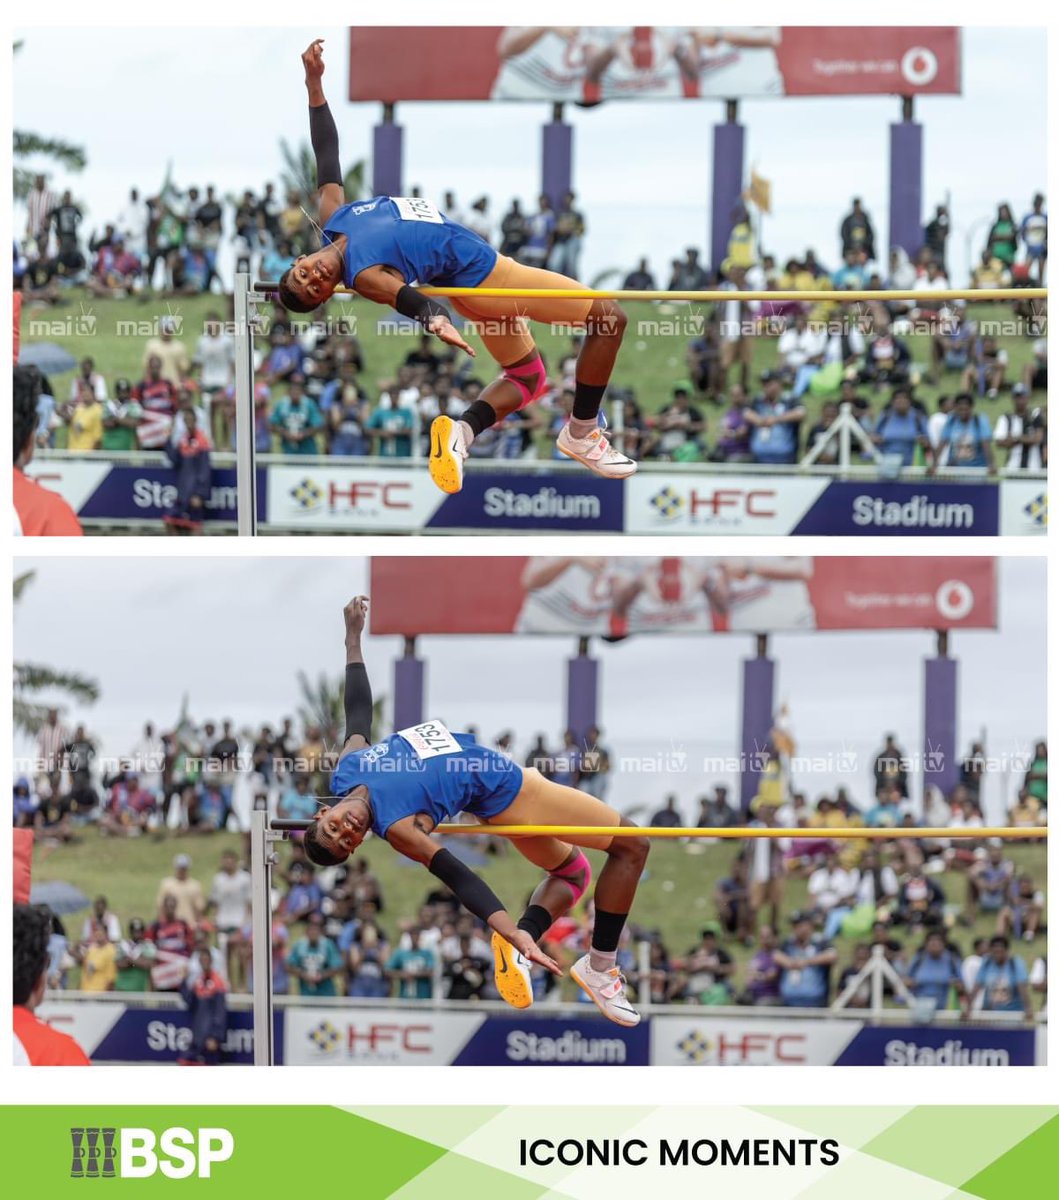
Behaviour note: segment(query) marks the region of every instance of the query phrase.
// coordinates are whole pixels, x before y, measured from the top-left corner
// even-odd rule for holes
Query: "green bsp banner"
[[[511,1200],[591,1200],[641,1197],[794,1200],[1027,1200],[1052,1193],[1059,1154],[1059,1108],[1021,1106],[815,1107],[537,1107],[109,1106],[5,1106],[2,1124],[9,1195],[81,1198],[115,1193],[273,1197],[291,1194],[347,1193],[361,1200],[435,1200],[488,1194]]]

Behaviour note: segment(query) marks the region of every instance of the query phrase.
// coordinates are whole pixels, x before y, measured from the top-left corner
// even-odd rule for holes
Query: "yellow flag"
[[[771,214],[772,208],[771,182],[759,175],[752,168],[750,176],[750,184],[745,197],[765,214]]]

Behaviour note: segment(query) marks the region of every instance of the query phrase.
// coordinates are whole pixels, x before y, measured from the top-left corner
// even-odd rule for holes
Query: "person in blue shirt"
[[[421,929],[414,928],[408,932],[409,945],[405,948],[399,947],[393,951],[386,964],[386,970],[398,980],[398,995],[404,999],[430,999],[433,991],[432,980],[436,960],[433,950],[421,944]]]
[[[892,394],[889,405],[880,413],[871,439],[884,455],[900,458],[902,466],[909,466],[913,464],[916,447],[929,448],[928,421],[924,412],[913,405],[911,393],[907,388],[899,387]]]
[[[278,402],[272,413],[270,422],[271,430],[280,437],[283,454],[320,454],[317,435],[324,425],[323,416],[314,400],[304,393],[304,381],[300,375],[290,379],[287,396]]]
[[[926,936],[922,947],[912,959],[905,974],[905,982],[916,998],[933,1000],[936,1008],[943,1011],[948,1005],[951,988],[962,1001],[965,994],[961,971],[961,959],[958,953],[946,944],[944,933],[940,930],[931,930]]]
[[[294,943],[286,960],[289,973],[299,981],[300,995],[332,997],[337,995],[336,977],[343,971],[343,959],[333,940],[323,933],[324,918],[318,912],[308,918],[306,935]]]
[[[409,458],[412,452],[412,437],[415,421],[415,416],[411,409],[398,405],[395,397],[391,395],[381,399],[379,405],[370,415],[365,426],[368,432],[374,434],[378,441],[378,456]]]
[[[948,447],[947,465],[955,467],[985,467],[992,473],[995,469],[992,441],[992,432],[988,418],[983,414],[974,412],[974,398],[969,392],[962,392],[955,397],[954,407],[942,430],[931,466],[931,474],[936,470],[936,465]]]
[[[998,935],[991,938],[988,955],[981,963],[972,993],[965,1001],[965,1014],[973,1010],[976,1001],[981,997],[981,1011],[1020,1012],[1028,1016],[1033,1013],[1028,990],[1028,973],[1022,958],[1010,955],[1010,943],[1007,937]]]
[[[630,1005],[617,959],[618,946],[647,858],[649,841],[638,834],[614,836],[615,827],[634,825],[606,804],[575,788],[558,785],[533,768],[523,768],[498,750],[479,744],[471,734],[453,734],[438,720],[423,721],[379,741],[372,741],[372,694],[360,645],[369,601],[359,595],[344,608],[346,655],[344,745],[331,779],[331,800],[305,829],[303,844],[308,859],[319,866],[340,865],[372,833],[407,858],[422,865],[450,889],[459,902],[493,930],[494,977],[499,994],[515,1008],[528,1008],[534,999],[529,965],[535,962],[558,977],[562,968],[537,945],[556,919],[570,911],[588,890],[592,871],[581,847],[603,851],[606,856],[594,893],[594,917],[590,951],[571,967],[571,976],[608,1019],[631,1028],[641,1019]],[[561,839],[548,834],[512,838],[515,849],[545,873],[517,924],[488,885],[431,835],[439,824],[464,811],[485,825],[567,825],[600,830]]]
[[[828,1002],[830,987],[830,971],[837,959],[837,951],[814,932],[811,917],[805,913],[796,913],[793,917],[793,934],[774,955],[774,963],[781,968],[780,993],[784,1005],[792,1007],[825,1007]]]
[[[763,393],[744,413],[745,422],[750,426],[750,450],[755,463],[792,464],[797,458],[800,424],[807,411],[799,401],[784,396],[782,377],[777,371],[766,371],[762,377]]]
[[[583,287],[577,280],[504,257],[474,232],[446,217],[435,205],[419,197],[378,196],[347,204],[339,158],[337,129],[323,93],[323,41],[318,39],[302,55],[310,109],[310,134],[316,158],[321,249],[299,257],[275,285],[281,303],[292,312],[310,312],[328,300],[341,285],[420,323],[427,332],[473,356],[475,352],[452,323],[447,308],[414,285],[554,290]],[[575,379],[576,401],[572,421],[558,434],[560,451],[605,478],[624,478],[635,473],[636,463],[614,449],[599,428],[597,418],[627,324],[625,313],[610,299],[463,295],[450,301],[457,312],[477,325],[476,333],[503,371],[457,420],[443,413],[432,422],[429,470],[436,485],[448,494],[460,491],[470,444],[478,434],[547,392],[547,373],[527,322],[536,321],[583,327],[586,331],[578,357]]]

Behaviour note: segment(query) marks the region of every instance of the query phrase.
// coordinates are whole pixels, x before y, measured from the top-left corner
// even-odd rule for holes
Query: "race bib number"
[[[401,219],[408,221],[416,221],[443,224],[443,218],[436,206],[428,200],[412,197],[391,197]]]
[[[407,742],[421,760],[427,759],[460,751],[462,748],[447,728],[440,721],[429,721],[398,731],[399,735]]]

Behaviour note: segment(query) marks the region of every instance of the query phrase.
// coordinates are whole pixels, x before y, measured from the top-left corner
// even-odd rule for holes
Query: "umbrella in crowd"
[[[89,907],[90,903],[89,898],[78,888],[64,880],[44,881],[32,886],[30,903],[47,905],[55,915],[66,915],[81,911]]]
[[[19,366],[35,366],[45,375],[57,375],[74,369],[77,364],[76,358],[62,346],[49,342],[35,342],[22,346],[19,356]]]

